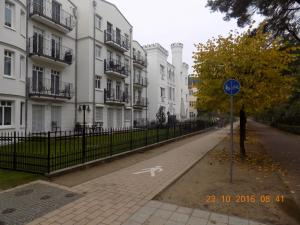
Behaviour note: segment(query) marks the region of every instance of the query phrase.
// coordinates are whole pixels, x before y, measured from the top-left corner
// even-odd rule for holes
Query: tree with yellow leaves
[[[296,56],[290,53],[296,49],[284,47],[281,40],[272,40],[269,34],[264,32],[260,27],[254,34],[250,29],[242,34],[231,32],[228,37],[220,37],[209,40],[205,44],[201,44],[196,45],[197,50],[193,57],[195,61],[194,67],[194,71],[199,80],[197,97],[198,97],[197,108],[207,110],[213,112],[228,112],[230,102],[228,96],[224,94],[223,87],[226,80],[231,79],[235,79],[239,81],[241,85],[241,91],[235,98],[235,113],[239,112],[243,106],[248,114],[255,114],[287,100],[291,91],[294,78],[289,75],[289,64],[295,60]],[[244,140],[240,139],[241,145],[241,157],[245,157]]]

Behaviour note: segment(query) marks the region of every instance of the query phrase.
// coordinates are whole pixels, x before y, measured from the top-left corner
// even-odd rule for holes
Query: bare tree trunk
[[[242,159],[246,157],[245,143],[246,135],[246,114],[244,110],[244,105],[240,111],[240,156]]]

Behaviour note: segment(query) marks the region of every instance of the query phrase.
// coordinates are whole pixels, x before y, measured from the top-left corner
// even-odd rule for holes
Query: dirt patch
[[[140,162],[151,158],[172,150],[176,147],[182,146],[198,138],[213,132],[214,131],[208,131],[208,132],[190,137],[180,140],[172,142],[174,143],[164,145],[150,150],[147,150],[128,155],[115,159],[108,163],[106,162],[99,164],[89,168],[71,172],[67,174],[56,177],[51,178],[50,181],[62,185],[71,187],[88,181],[105,175],[113,172],[130,166]]]
[[[286,171],[282,170],[279,164],[273,161],[264,149],[253,132],[249,132],[246,144],[247,154],[247,160],[241,161],[239,155],[235,153],[234,162],[233,185],[229,181],[230,155],[230,142],[229,138],[225,138],[218,146],[211,151],[190,170],[172,185],[166,189],[155,198],[158,200],[181,205],[187,207],[204,209],[249,219],[272,225],[295,225],[300,224],[299,216],[300,212],[299,208],[293,199],[288,188],[281,179],[279,175],[285,176]],[[238,149],[238,137],[235,135],[235,149]]]

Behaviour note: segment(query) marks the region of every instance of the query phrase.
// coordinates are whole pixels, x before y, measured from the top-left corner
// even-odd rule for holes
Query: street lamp
[[[83,126],[85,130],[86,120],[86,111],[89,112],[90,112],[90,108],[89,105],[79,105],[79,110],[78,108],[79,112],[83,111]]]

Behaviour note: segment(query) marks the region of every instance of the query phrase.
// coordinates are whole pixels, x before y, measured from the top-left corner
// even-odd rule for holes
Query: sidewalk
[[[287,171],[286,175],[282,177],[285,183],[288,185],[298,204],[300,207],[300,150],[300,135],[293,134],[276,129],[254,121],[249,121],[249,125],[251,125],[251,129],[259,136],[259,138],[267,152],[268,152],[275,161],[280,163],[283,169]]]
[[[211,149],[215,146],[228,134],[229,130],[228,128],[220,130],[205,135],[198,139],[186,145],[182,146],[153,158],[104,176],[71,188],[75,192],[84,194],[83,197],[38,219],[29,224],[37,224],[96,224],[117,225],[123,223],[139,209],[143,206],[162,190],[169,185],[201,158]],[[148,168],[153,168],[155,167],[162,168],[155,170],[153,176],[149,173],[134,174]]]

